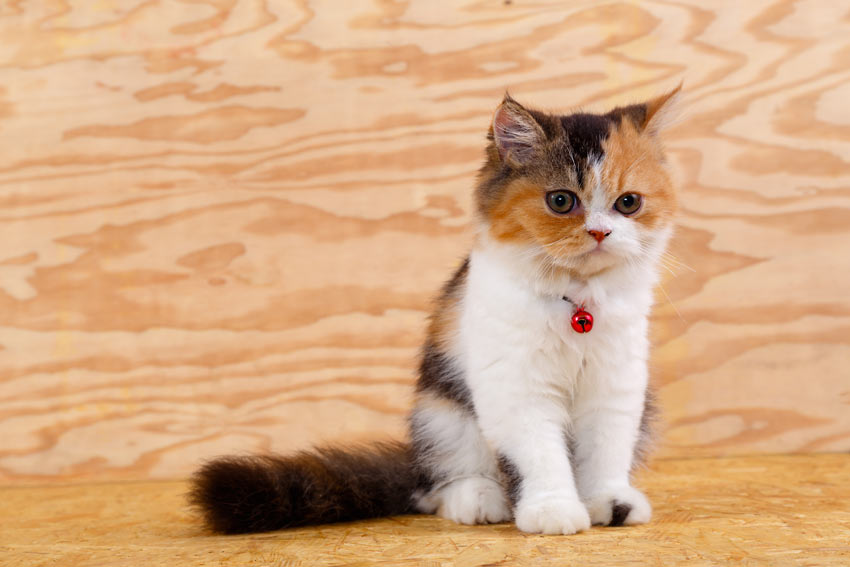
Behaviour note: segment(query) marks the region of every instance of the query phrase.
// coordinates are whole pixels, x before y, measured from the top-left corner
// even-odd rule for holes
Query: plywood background
[[[0,481],[39,482],[58,479],[184,476],[204,457],[232,451],[293,450],[322,440],[401,436],[429,299],[469,246],[470,193],[490,113],[507,87],[517,99],[551,109],[593,108],[640,99],[686,80],[686,111],[668,144],[684,194],[680,228],[672,251],[684,265],[670,264],[654,321],[654,378],[660,386],[667,424],[661,456],[850,450],[850,12],[844,2],[601,2],[212,0],[67,2],[47,1],[0,4]]]

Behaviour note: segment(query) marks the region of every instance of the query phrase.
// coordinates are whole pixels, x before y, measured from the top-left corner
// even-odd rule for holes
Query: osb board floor
[[[54,565],[70,567],[218,565],[321,566],[385,565],[389,566],[572,565],[598,566],[641,565],[847,566],[850,556],[850,455],[831,454],[812,456],[774,456],[657,461],[640,479],[655,507],[654,522],[643,527],[599,528],[569,537],[523,535],[511,525],[463,526],[429,516],[411,516],[245,536],[211,536],[200,528],[197,517],[184,504],[185,482],[116,483],[34,487],[9,487],[0,489],[0,555],[4,567]]]
[[[850,351],[850,114],[850,23],[845,2],[795,2],[786,0],[615,2],[546,0],[264,1],[56,0],[0,3],[0,464],[0,483],[183,477],[203,458],[234,451],[300,449],[322,440],[401,436],[430,298],[470,245],[471,193],[491,113],[507,87],[519,100],[551,109],[599,108],[647,97],[685,81],[684,114],[666,144],[684,195],[673,252],[665,277],[653,321],[654,371],[668,423],[662,454],[682,456],[850,450],[848,362]]]

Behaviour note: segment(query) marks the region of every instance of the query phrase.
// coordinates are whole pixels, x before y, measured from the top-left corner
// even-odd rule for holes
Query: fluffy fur
[[[408,445],[382,445],[370,450],[319,450],[290,457],[225,458],[209,463],[195,475],[193,497],[213,531],[228,533],[264,530],[419,511],[470,524],[514,520],[520,531],[569,535],[595,524],[619,525],[649,522],[652,508],[643,494],[630,485],[630,474],[647,446],[653,409],[647,367],[649,348],[647,323],[660,259],[671,233],[677,198],[666,168],[660,134],[679,89],[645,103],[618,108],[606,114],[551,115],[527,109],[507,96],[492,117],[487,154],[476,191],[478,233],[472,252],[443,289],[430,322],[421,362]],[[568,320],[581,305],[595,316],[591,333],[574,333]]]
[[[409,446],[397,443],[387,443],[363,448],[326,448],[311,453],[305,452],[288,457],[262,456],[220,458],[207,464],[197,473],[190,497],[203,511],[207,525],[214,531],[222,533],[262,532],[305,525],[409,513],[415,511],[410,496],[421,484],[413,471]]]

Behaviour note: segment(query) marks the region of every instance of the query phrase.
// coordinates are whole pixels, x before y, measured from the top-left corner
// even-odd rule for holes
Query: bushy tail
[[[399,443],[381,443],[369,447],[352,449],[324,448],[287,457],[271,456],[225,457],[214,460],[204,465],[193,477],[190,501],[202,511],[207,524],[213,531],[227,534],[270,531],[284,528],[387,516],[413,512],[412,496],[419,484],[419,476],[416,471],[409,446]]]

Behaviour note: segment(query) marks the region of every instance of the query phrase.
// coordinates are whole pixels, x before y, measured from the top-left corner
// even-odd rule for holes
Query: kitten
[[[466,525],[514,520],[520,531],[569,535],[599,523],[608,526],[649,522],[652,510],[647,498],[630,484],[630,474],[646,446],[653,409],[648,383],[648,316],[658,275],[658,261],[670,236],[676,200],[659,136],[680,88],[646,103],[617,108],[605,114],[552,115],[525,108],[507,95],[495,112],[488,136],[489,143],[475,194],[477,236],[471,253],[443,289],[431,318],[421,360],[408,442],[359,448],[326,448],[289,456],[225,457],[206,464],[193,478],[192,501],[201,509],[210,528],[223,533],[266,531],[287,527],[416,512],[433,513]]]

